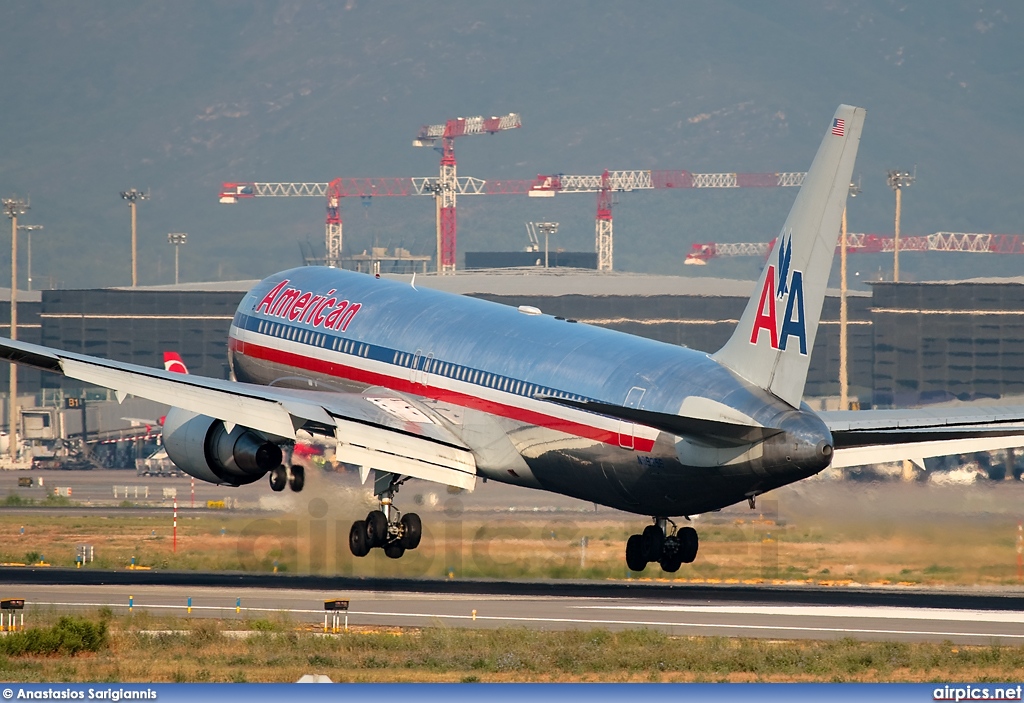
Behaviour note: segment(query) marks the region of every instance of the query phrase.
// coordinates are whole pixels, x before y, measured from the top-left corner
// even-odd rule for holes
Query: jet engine
[[[169,458],[182,470],[195,477],[208,482],[236,486],[248,484],[260,479],[269,471],[281,465],[283,456],[281,448],[256,431],[237,425],[229,432],[223,421],[177,408],[172,408],[166,415],[163,431],[163,442]]]

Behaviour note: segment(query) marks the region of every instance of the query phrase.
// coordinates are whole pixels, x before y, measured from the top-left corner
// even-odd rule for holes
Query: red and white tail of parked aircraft
[[[177,352],[169,351],[165,351],[163,354],[164,369],[169,372],[175,373],[188,374],[188,370],[181,357]]]

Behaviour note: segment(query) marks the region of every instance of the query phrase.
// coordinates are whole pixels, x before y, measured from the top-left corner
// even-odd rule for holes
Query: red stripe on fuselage
[[[233,352],[241,355],[371,386],[378,385],[397,391],[434,399],[510,419],[597,441],[619,447],[619,433],[530,410],[447,389],[414,383],[408,380],[314,357],[287,351],[229,337],[229,347]],[[653,448],[654,440],[634,436],[635,451],[650,452]]]

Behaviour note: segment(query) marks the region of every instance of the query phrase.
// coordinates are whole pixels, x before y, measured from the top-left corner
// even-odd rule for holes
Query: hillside
[[[883,179],[886,168],[918,166],[918,181],[904,198],[904,232],[961,231],[1024,232],[1024,140],[1021,136],[1023,28],[1015,3],[977,0],[942,4],[885,0],[681,3],[540,2],[494,3],[309,2],[116,2],[93,4],[47,1],[5,5],[1,11],[7,32],[0,51],[8,82],[0,132],[0,193],[32,196],[30,220],[47,228],[33,239],[34,278],[62,287],[128,284],[129,212],[117,193],[131,187],[151,190],[152,199],[139,207],[142,283],[165,283],[173,279],[173,255],[166,232],[189,232],[189,243],[182,252],[182,276],[190,280],[261,276],[299,261],[299,241],[322,242],[323,203],[310,199],[217,205],[218,185],[226,180],[325,181],[337,176],[407,176],[436,174],[438,154],[409,146],[420,125],[460,115],[522,113],[522,130],[458,142],[459,173],[485,178],[530,178],[539,173],[598,173],[605,168],[660,168],[698,171],[778,171],[806,169],[836,103],[851,102],[869,109],[858,167],[865,193],[851,205],[851,230],[891,232],[892,197]],[[623,194],[615,210],[617,269],[677,273],[692,241],[747,241],[774,237],[795,191],[733,191]],[[525,243],[523,221],[542,218],[562,221],[559,247],[592,249],[594,199],[583,195],[541,202],[499,197],[460,200],[460,250],[520,248]],[[377,199],[370,205],[345,203],[346,250],[361,251],[374,243],[433,253],[433,205],[427,198]],[[916,278],[1016,274],[1022,266],[1014,257],[909,255],[902,268]],[[733,261],[686,274],[753,275],[759,262]],[[857,262],[865,277],[889,262],[877,256]],[[0,277],[10,273],[0,256]]]

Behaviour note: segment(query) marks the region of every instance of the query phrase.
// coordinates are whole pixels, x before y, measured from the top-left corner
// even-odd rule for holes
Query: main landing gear
[[[415,549],[419,546],[422,534],[422,525],[420,517],[414,513],[402,514],[393,504],[393,498],[404,479],[395,474],[375,471],[375,492],[380,504],[380,509],[370,512],[365,520],[356,520],[350,529],[349,544],[352,554],[357,557],[364,557],[375,547],[382,548],[387,557],[398,560],[407,551]]]
[[[276,492],[283,491],[286,486],[290,486],[293,492],[300,492],[304,486],[304,467],[295,463],[289,469],[282,465],[275,468],[268,473],[271,489]]]
[[[693,528],[688,526],[678,529],[668,518],[655,518],[655,524],[647,526],[642,534],[629,536],[626,545],[626,560],[629,570],[635,572],[643,571],[650,562],[657,562],[665,572],[673,573],[679,570],[683,563],[692,563],[696,557],[699,545],[697,531]],[[671,523],[671,533],[668,526]]]

